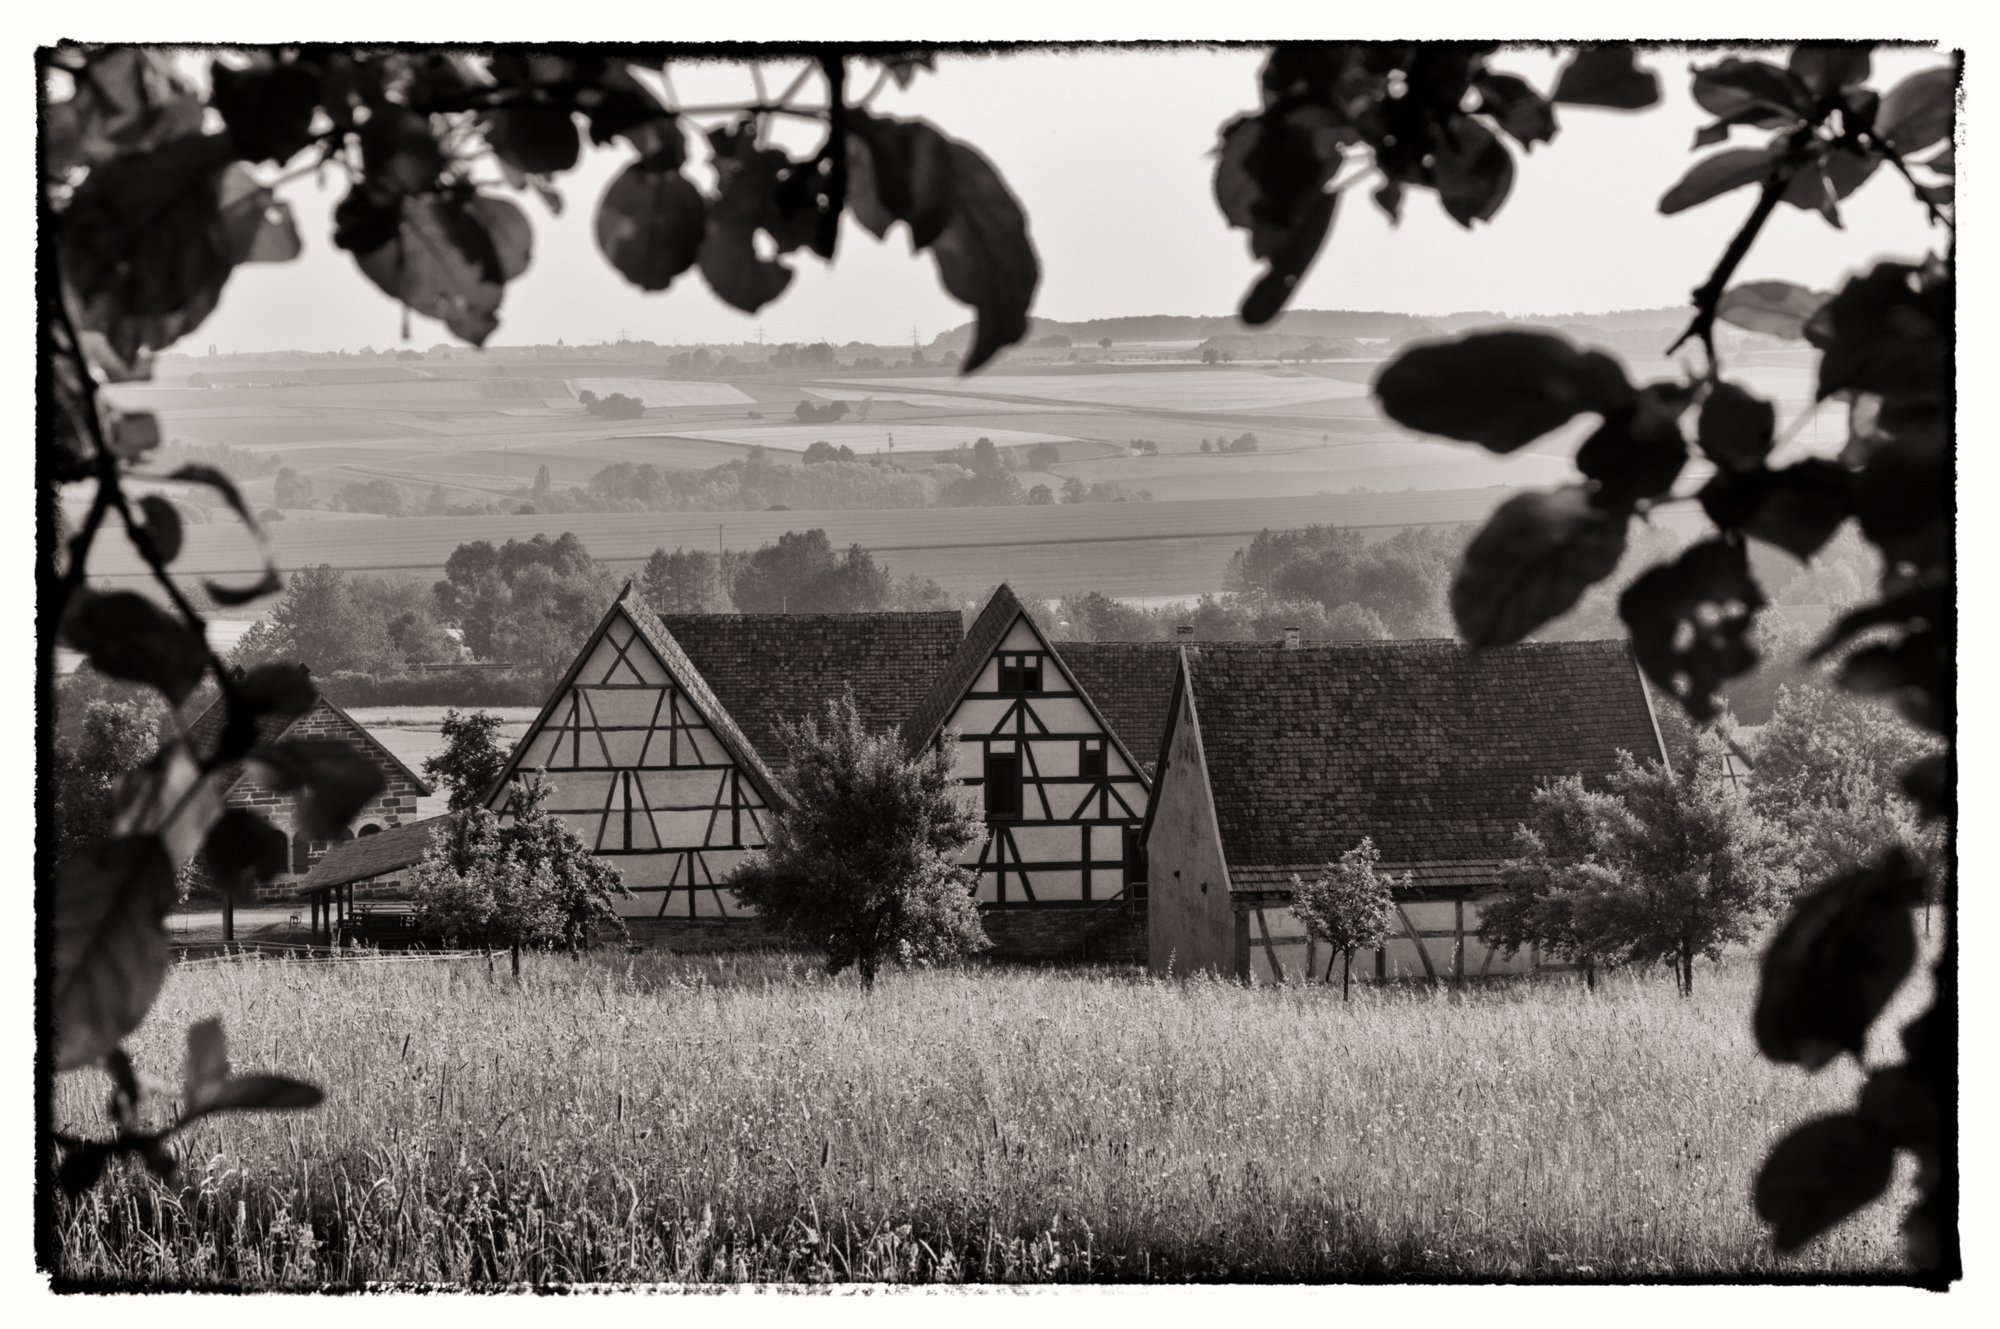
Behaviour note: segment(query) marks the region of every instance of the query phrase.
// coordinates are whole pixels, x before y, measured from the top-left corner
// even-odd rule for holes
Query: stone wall
[[[783,948],[786,943],[774,928],[755,916],[740,916],[731,918],[626,918],[627,940],[633,945],[694,953]]]
[[[1147,956],[1146,904],[1122,899],[1095,905],[1064,907],[983,908],[980,917],[993,947],[988,958],[1011,961],[1082,961],[1145,964]]]

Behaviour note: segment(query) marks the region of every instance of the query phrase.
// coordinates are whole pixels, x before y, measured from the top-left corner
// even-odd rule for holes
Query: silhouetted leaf
[[[245,754],[258,742],[262,718],[273,714],[292,719],[310,709],[319,694],[306,666],[293,663],[277,663],[257,667],[241,677],[225,700],[227,708],[224,724],[211,760],[218,763],[232,762]]]
[[[857,219],[878,238],[883,238],[894,221],[908,224],[913,252],[931,246],[951,220],[956,188],[955,167],[950,140],[926,122],[878,116],[857,110],[850,114],[849,203]]]
[[[1513,643],[1574,606],[1585,589],[1612,573],[1624,551],[1630,512],[1597,507],[1581,488],[1570,487],[1547,493],[1522,493],[1503,502],[1467,547],[1450,589],[1450,605],[1461,636],[1475,647]]]
[[[1446,212],[1461,225],[1469,228],[1474,221],[1489,221],[1505,201],[1515,175],[1510,153],[1500,139],[1471,117],[1459,115],[1439,127],[1434,139],[1430,176]]]
[[[262,531],[232,478],[216,468],[197,464],[180,466],[166,477],[170,480],[198,484],[214,489],[252,532],[262,539]]]
[[[1027,218],[995,169],[976,150],[955,141],[951,143],[954,205],[951,220],[931,247],[944,288],[953,298],[973,307],[976,317],[973,341],[961,366],[961,373],[972,373],[1003,348],[1019,341],[1027,334],[1029,309],[1039,278],[1039,264],[1027,231]]]
[[[149,600],[132,592],[79,592],[72,601],[63,626],[63,641],[86,656],[97,670],[112,677],[154,686],[177,706],[198,686],[207,662],[205,647],[186,625],[166,614]]]
[[[1911,722],[1941,733],[1949,733],[1955,709],[1954,686],[1956,675],[1952,644],[1956,634],[1945,631],[1912,631],[1895,642],[1858,648],[1845,657],[1835,681],[1840,688],[1859,694],[1888,697]]]
[[[1825,180],[1835,199],[1845,199],[1869,179],[1882,163],[1883,159],[1874,153],[1859,153],[1843,147],[1828,150],[1822,166]]]
[[[1831,297],[1787,282],[1768,281],[1742,284],[1728,289],[1718,304],[1718,317],[1724,321],[1749,330],[1794,340],[1803,339],[1805,324]]]
[[[1951,816],[1955,786],[1951,774],[1951,762],[1948,753],[1937,753],[1917,761],[1904,772],[1901,782],[1902,791],[1914,801],[1927,819]]]
[[[241,904],[255,902],[255,887],[286,871],[288,842],[284,833],[247,808],[232,807],[225,809],[209,831],[202,848],[210,876],[217,886]]]
[[[248,68],[234,68],[218,60],[211,64],[211,104],[221,115],[229,134],[244,159],[282,164],[311,142],[310,128],[322,94],[324,80],[319,70],[297,62],[280,63],[262,55]]]
[[[1872,42],[1815,43],[1800,43],[1794,48],[1788,63],[1790,72],[1814,93],[1822,95],[1865,83],[1870,76]]]
[[[1630,629],[1634,650],[1642,669],[1658,688],[1677,699],[1696,722],[1706,723],[1714,717],[1717,691],[1724,682],[1751,669],[1759,656],[1747,637],[1756,612],[1767,602],[1749,572],[1745,551],[1738,545],[1712,539],[1689,547],[1675,562],[1654,566],[1632,582],[1620,597],[1619,613]]]
[[[1848,472],[1836,463],[1811,458],[1774,472],[1757,468],[1744,472],[1719,471],[1699,494],[1705,511],[1719,527],[1744,533],[1783,549],[1805,562],[1823,546],[1850,514]]]
[[[103,334],[118,358],[129,363],[144,349],[163,349],[204,320],[214,307],[237,259],[234,239],[218,221],[221,182],[234,154],[234,143],[220,134],[187,136],[145,152],[115,158],[95,168],[75,192],[60,222],[61,269],[78,297],[83,328]]]
[[[293,1111],[310,1109],[319,1105],[324,1099],[323,1092],[314,1085],[286,1077],[264,1074],[233,1076],[203,1097],[196,1109],[195,1116],[230,1111]]]
[[[299,792],[298,817],[300,827],[313,839],[330,839],[353,820],[367,802],[382,790],[386,781],[380,768],[350,745],[335,739],[287,739],[258,747],[249,755],[261,781],[279,793]]]
[[[1914,431],[1875,447],[1851,483],[1852,509],[1859,520],[1863,535],[1893,561],[1927,565],[1948,560],[1954,473],[1952,447],[1943,431]]]
[[[491,147],[501,160],[526,175],[545,175],[569,170],[577,164],[581,143],[571,110],[565,105],[525,104],[492,109],[485,113],[486,136]]]
[[[1942,1135],[1937,1099],[1907,1066],[1889,1066],[1873,1070],[1864,1084],[1857,1103],[1857,1114],[1876,1127],[1893,1146],[1921,1153],[1934,1154]]]
[[[185,1103],[191,1107],[198,1102],[202,1095],[219,1087],[229,1076],[230,1071],[223,1028],[220,1019],[208,1018],[190,1025],[187,1030],[182,1079],[182,1092]]]
[[[1822,660],[1861,633],[1879,627],[1920,628],[1949,626],[1956,612],[1948,585],[1932,584],[1912,587],[1879,601],[1867,604],[1846,613],[1831,626],[1807,658],[1811,661]]]
[[[1805,158],[1793,164],[1780,201],[1803,210],[1816,211],[1835,229],[1843,229],[1835,191],[1819,152],[1815,149],[1807,153]]]
[[[596,231],[599,248],[624,277],[646,291],[666,290],[677,275],[693,266],[699,254],[705,228],[705,204],[698,190],[674,169],[651,166],[642,161],[630,165],[615,178],[599,206]]]
[[[120,777],[114,791],[111,831],[115,836],[156,836],[171,864],[179,864],[194,854],[224,808],[217,780],[205,773],[185,742],[175,740],[163,746],[152,758]]]
[[[1951,67],[1938,67],[1909,75],[1884,95],[1875,118],[1874,133],[1905,157],[1923,151],[1951,133],[1955,110],[1956,78]]]
[[[211,580],[205,580],[203,584],[205,592],[219,606],[230,607],[249,603],[275,593],[282,589],[283,583],[275,569],[267,566],[259,580],[247,587],[233,587]]]
[[[1286,116],[1241,116],[1224,127],[1213,185],[1218,204],[1230,226],[1248,231],[1252,256],[1268,265],[1239,311],[1246,322],[1256,325],[1267,321],[1277,313],[1320,250],[1332,224],[1338,202],[1325,191],[1344,157],[1341,137],[1312,133],[1293,124]]]
[[[1806,339],[1822,350],[1817,395],[1822,399],[1841,391],[1944,396],[1948,393],[1951,359],[1952,298],[1949,291],[1924,279],[1921,268],[1887,261],[1850,280],[1806,322]]]
[[[1811,90],[1793,73],[1766,61],[1728,57],[1711,66],[1694,69],[1691,88],[1696,104],[1730,124],[1745,123],[1770,128],[1790,123],[1811,114],[1813,100]]]
[[[113,46],[89,52],[74,79],[71,99],[47,106],[42,132],[46,174],[59,177],[80,166],[95,166],[123,154],[140,154],[164,143],[200,132],[205,104],[182,72],[179,53],[168,47]]]
[[[1626,110],[1642,109],[1659,102],[1658,78],[1650,71],[1636,65],[1632,48],[1624,45],[1604,45],[1580,50],[1560,72],[1552,99],[1555,103]]]
[[[138,1026],[159,992],[168,961],[164,920],[175,900],[174,872],[157,838],[145,836],[110,839],[66,858],[58,867],[54,896],[54,1014],[57,1039],[56,1070],[72,1070],[98,1061]]]
[[[1413,346],[1388,363],[1378,375],[1372,388],[1387,415],[1407,428],[1480,444],[1495,452],[1509,453],[1544,435],[1582,412],[1612,412],[1634,401],[1634,391],[1617,362],[1598,352],[1583,352],[1562,337],[1540,332],[1501,331],[1465,335],[1451,340]]]
[[[1775,406],[1731,382],[1719,381],[1712,386],[1701,407],[1697,432],[1698,443],[1706,457],[1731,470],[1751,470],[1761,467],[1774,443]]]
[[[144,519],[135,536],[149,543],[161,564],[171,564],[178,555],[182,544],[182,531],[179,515],[169,500],[158,495],[144,495],[137,501]]]
[[[714,161],[720,184],[718,195],[708,206],[698,261],[703,277],[718,296],[741,311],[754,312],[782,294],[792,280],[792,269],[776,259],[759,255],[755,237],[762,231],[781,255],[809,242],[817,231],[817,218],[802,212],[789,214],[782,210],[778,189],[793,163],[778,149],[756,147],[750,134],[717,134]]]
[[[648,88],[631,75],[629,65],[611,64],[600,77],[594,93],[578,99],[588,118],[592,142],[603,145],[615,137],[624,137],[645,164],[658,170],[677,170],[686,163],[686,144],[677,116],[667,109]]]
[[[57,1184],[66,1196],[74,1199],[90,1189],[101,1177],[112,1156],[112,1149],[98,1142],[64,1138],[60,1142],[61,1158],[57,1168]]]
[[[387,103],[370,107],[370,114],[360,130],[365,188],[383,201],[422,194],[435,188],[446,160],[428,117],[408,109]]]
[[[1769,176],[1780,157],[1779,149],[1767,147],[1759,149],[1732,149],[1713,154],[1695,163],[1675,186],[1661,198],[1658,208],[1661,213],[1669,215],[1682,211],[1744,186],[1761,183]]]
[[[1268,262],[1267,270],[1255,283],[1240,307],[1240,316],[1247,325],[1258,326],[1268,322],[1281,312],[1303,274],[1317,255],[1330,231],[1337,209],[1338,195],[1320,193],[1309,203],[1284,241],[1264,257]]]
[[[358,265],[379,288],[417,312],[441,320],[454,334],[479,346],[499,326],[496,315],[507,282],[526,269],[532,237],[524,215],[508,200],[476,195],[465,199],[438,195],[420,195],[403,199],[394,236],[375,250],[356,254]]]
[[[1773,1242],[1780,1251],[1792,1252],[1854,1214],[1883,1193],[1893,1176],[1893,1151],[1881,1132],[1851,1114],[1820,1117],[1794,1130],[1772,1150],[1760,1169],[1754,1191],[1757,1214],[1773,1228]]]
[[[1599,427],[1581,444],[1575,458],[1580,472],[1597,483],[1595,501],[1601,506],[1621,506],[1667,493],[1686,464],[1687,446],[1678,422],[1692,394],[1678,384],[1652,384],[1641,390],[1631,403],[1607,414]]]
[[[1550,102],[1524,80],[1513,75],[1488,70],[1477,80],[1483,112],[1493,116],[1502,129],[1529,151],[1537,143],[1551,141],[1559,129]]]
[[[149,412],[120,412],[112,423],[105,440],[113,454],[125,461],[138,461],[161,444],[162,436],[157,417]]]

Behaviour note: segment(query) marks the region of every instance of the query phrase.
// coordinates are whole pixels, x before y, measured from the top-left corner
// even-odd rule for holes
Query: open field
[[[329,1099],[309,1114],[210,1119],[186,1140],[180,1189],[122,1169],[58,1216],[56,1267],[74,1277],[285,1287],[382,1279],[494,1282],[568,1280],[1229,1281],[1468,1277],[1598,1279],[1895,1274],[1895,1214],[1877,1207],[1791,1259],[1770,1254],[1747,1201],[1757,1161],[1791,1124],[1848,1100],[1858,1076],[1850,1064],[1811,1076],[1760,1061],[1749,1036],[1750,963],[1700,968],[1693,1000],[1677,999],[1664,975],[1610,978],[1595,995],[1568,981],[1498,984],[1457,996],[1420,989],[1361,990],[1348,1008],[1325,988],[1150,983],[1128,971],[968,968],[886,976],[872,994],[783,955],[686,960],[653,953],[577,961],[530,956],[519,986],[482,960],[310,963],[218,961],[177,967],[133,1050],[142,1071],[169,1075],[180,1063],[179,1031],[194,1018],[222,1016],[236,1065],[315,1079]],[[67,1129],[102,1133],[103,1078],[91,1071],[58,1082],[55,1119]]]
[[[846,445],[862,455],[889,454],[892,442],[896,452],[947,452],[972,441],[965,426],[875,421],[860,423],[845,421],[831,424],[764,423],[683,428],[681,436],[802,453],[816,441],[824,441],[836,447]],[[1047,431],[981,427],[974,437],[987,437],[1000,447],[1028,446],[1041,441],[1079,441],[1065,435]]]

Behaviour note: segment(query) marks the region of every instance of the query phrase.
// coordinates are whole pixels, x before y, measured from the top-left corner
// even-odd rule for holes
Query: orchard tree
[[[772,812],[767,847],[732,874],[728,883],[737,898],[801,945],[826,953],[829,974],[854,966],[870,988],[885,961],[913,965],[935,964],[988,947],[973,897],[977,879],[958,857],[986,831],[954,773],[956,740],[948,739],[911,755],[897,735],[874,733],[862,722],[850,694],[828,705],[823,720],[783,721],[779,729],[791,762],[783,804]]]
[[[1615,796],[1588,788],[1578,774],[1544,780],[1533,793],[1531,822],[1516,828],[1513,856],[1502,865],[1499,894],[1482,906],[1479,931],[1482,942],[1512,957],[1529,945],[1550,958],[1581,967],[1588,987],[1595,990],[1598,970],[1620,958],[1595,932],[1578,926],[1579,915],[1589,914],[1588,899],[1596,893],[1621,887],[1615,871],[1600,860],[1601,828],[1619,813]]]
[[[86,849],[108,837],[116,808],[119,783],[130,773],[140,769],[157,750],[164,709],[143,699],[120,701],[94,699],[84,702],[73,724],[63,726],[49,752],[48,773],[54,789],[54,819],[46,825],[58,856]]]
[[[446,787],[449,810],[456,812],[482,805],[505,769],[508,753],[498,740],[502,719],[484,709],[465,712],[449,707],[439,730],[445,742],[444,750],[425,758],[422,769],[427,778]]]
[[[689,550],[677,547],[672,553],[658,547],[649,557],[638,578],[638,589],[642,601],[657,614],[726,612],[730,605],[717,555],[701,549]]]
[[[1308,880],[1294,874],[1292,910],[1303,920],[1310,935],[1329,944],[1342,965],[1342,1000],[1349,1000],[1352,956],[1357,949],[1381,947],[1390,935],[1395,886],[1409,884],[1407,875],[1401,881],[1379,870],[1380,854],[1368,836],[1355,847],[1344,852],[1339,860]],[[1330,981],[1334,956],[1330,954],[1325,978]]]

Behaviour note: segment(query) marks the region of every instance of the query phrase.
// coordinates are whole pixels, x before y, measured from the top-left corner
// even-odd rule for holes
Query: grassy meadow
[[[1361,990],[1347,1007],[1324,988],[1152,982],[1133,971],[980,967],[887,975],[871,994],[794,956],[690,957],[624,953],[585,960],[530,956],[519,984],[484,960],[214,961],[177,966],[134,1051],[142,1071],[176,1077],[184,1025],[208,1015],[224,1018],[235,1066],[313,1078],[329,1095],[312,1113],[214,1119],[189,1132],[178,1189],[119,1165],[93,1194],[59,1208],[56,1267],[79,1278],[276,1287],[387,1281],[1102,1281],[1709,1277],[1894,1273],[1895,1215],[1878,1207],[1793,1258],[1770,1254],[1747,1200],[1757,1161],[1788,1125],[1847,1100],[1858,1078],[1851,1065],[1810,1076],[1760,1061],[1746,1029],[1754,972],[1746,961],[1699,971],[1695,998],[1679,1000],[1665,977],[1614,977],[1593,994],[1567,979],[1491,985],[1456,996],[1419,989]],[[103,1133],[103,1081],[92,1072],[58,1082],[56,1116],[67,1129]]]

